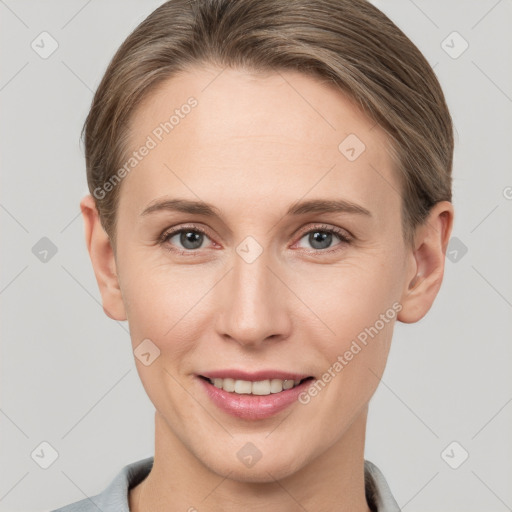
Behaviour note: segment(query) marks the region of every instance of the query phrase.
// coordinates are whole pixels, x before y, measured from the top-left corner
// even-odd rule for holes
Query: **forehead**
[[[384,207],[390,200],[390,189],[399,189],[387,149],[388,142],[386,134],[368,118],[338,89],[309,76],[293,71],[283,71],[265,74],[228,68],[202,67],[183,72],[164,82],[139,105],[131,120],[130,149],[136,151],[143,146],[151,147],[124,180],[120,204],[129,197],[131,205],[140,213],[151,200],[167,194],[200,198],[210,202],[226,200],[246,204],[279,198],[284,208],[305,195],[341,196],[373,208]]]

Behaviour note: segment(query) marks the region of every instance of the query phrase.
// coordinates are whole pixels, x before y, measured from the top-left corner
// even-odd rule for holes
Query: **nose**
[[[291,316],[289,312],[291,292],[287,289],[284,277],[279,275],[279,271],[266,255],[265,250],[256,260],[249,263],[235,253],[232,270],[220,283],[217,322],[217,331],[226,340],[236,341],[242,346],[255,348],[269,341],[277,341],[287,338],[291,331]]]

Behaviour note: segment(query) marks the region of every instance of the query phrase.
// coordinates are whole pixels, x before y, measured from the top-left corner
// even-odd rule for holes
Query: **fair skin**
[[[385,367],[395,320],[390,321],[307,405],[297,402],[270,418],[251,420],[238,418],[219,409],[206,394],[198,375],[211,370],[233,368],[253,371],[272,368],[319,377],[348,349],[354,339],[396,303],[402,305],[396,319],[405,323],[417,322],[429,311],[442,282],[446,249],[453,223],[453,205],[444,201],[434,205],[427,221],[417,229],[414,247],[406,247],[402,235],[400,186],[386,150],[386,133],[360,113],[340,92],[305,75],[290,71],[262,75],[233,69],[195,68],[165,82],[140,105],[132,121],[131,144],[135,150],[169,114],[193,95],[199,104],[122,180],[115,251],[101,226],[92,196],[81,200],[86,240],[106,313],[115,320],[128,320],[133,349],[148,338],[160,349],[160,356],[149,367],[135,359],[140,378],[155,408],[155,461],[149,476],[129,493],[130,511],[233,511],[237,510],[293,512],[301,510],[368,512],[364,491],[364,440],[368,405]],[[288,208],[298,202],[315,199],[350,201],[368,210],[371,215],[351,212],[310,212],[286,216]],[[220,210],[220,217],[166,210],[140,215],[153,202],[173,198],[207,202]],[[204,228],[195,246],[185,245],[178,234],[159,244],[159,235],[180,226]],[[351,133],[365,143],[366,149],[355,161],[349,161],[337,147]],[[235,249],[250,235],[264,251],[248,264]],[[262,455],[251,468],[241,463],[236,453],[250,441]],[[323,245],[309,233],[335,227],[352,240],[346,244],[335,234]]]

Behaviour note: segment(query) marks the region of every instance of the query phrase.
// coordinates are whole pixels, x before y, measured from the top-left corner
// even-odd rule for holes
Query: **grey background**
[[[127,322],[113,322],[102,311],[99,293],[85,245],[78,201],[87,192],[83,156],[79,136],[93,93],[114,51],[133,28],[161,2],[126,0],[0,0],[1,67],[0,84],[1,117],[0,130],[2,182],[0,201],[2,236],[0,294],[2,316],[0,428],[1,432],[0,511],[44,511],[96,494],[107,486],[123,465],[153,454],[153,408],[139,380],[130,348]],[[428,315],[415,325],[397,324],[388,366],[371,405],[368,428],[366,458],[379,465],[404,511],[512,511],[512,379],[510,369],[512,357],[512,274],[509,257],[512,251],[512,69],[511,0],[396,0],[375,2],[418,46],[432,64],[443,86],[456,128],[454,175],[455,224],[442,290]],[[30,46],[46,30],[59,43],[56,51],[44,60]],[[457,36],[441,43],[456,30],[470,45],[457,59],[452,56],[463,48]],[[40,467],[51,454],[44,441],[58,451],[58,457],[47,470]],[[58,251],[42,261],[44,245],[46,236]],[[449,466],[459,464],[465,449],[470,457],[456,469]]]

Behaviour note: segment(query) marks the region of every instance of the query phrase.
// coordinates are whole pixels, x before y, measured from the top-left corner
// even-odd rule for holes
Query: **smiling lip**
[[[216,378],[231,378],[236,380],[257,381],[270,379],[291,380],[301,380],[310,376],[307,374],[290,373],[276,370],[263,370],[256,372],[247,372],[242,370],[230,369],[211,371],[205,373],[201,373],[200,376],[206,377],[211,379]]]
[[[298,400],[298,396],[307,389],[314,378],[306,375],[277,371],[261,371],[252,373],[236,370],[223,370],[203,373],[196,377],[206,394],[216,406],[225,412],[240,419],[255,420],[268,418],[280,412]],[[271,379],[305,380],[296,386],[290,389],[268,395],[237,394],[215,387],[208,379],[212,378],[231,378],[237,380],[257,381]]]

